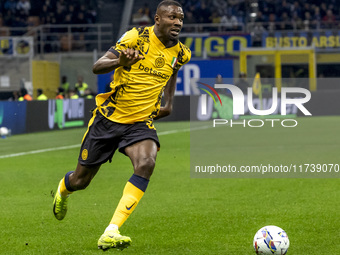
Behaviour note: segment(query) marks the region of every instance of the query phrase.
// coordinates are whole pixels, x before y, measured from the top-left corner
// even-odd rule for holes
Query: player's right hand
[[[144,58],[144,56],[143,55],[139,55],[139,51],[138,50],[130,49],[132,48],[128,48],[126,49],[121,51],[119,58],[119,65],[124,66],[130,67],[130,66],[134,64],[140,60]]]

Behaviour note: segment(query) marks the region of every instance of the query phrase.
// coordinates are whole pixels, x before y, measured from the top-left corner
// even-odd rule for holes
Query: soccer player
[[[115,46],[111,47],[93,66],[93,73],[98,74],[108,73],[115,70],[114,79],[111,84],[111,92],[100,94],[96,97],[97,107],[94,111],[87,130],[83,138],[77,167],[74,171],[68,172],[60,182],[53,203],[53,211],[56,218],[61,221],[66,214],[69,195],[75,191],[85,189],[94,177],[103,163],[111,160],[116,149],[130,158],[134,172],[126,184],[121,198],[109,224],[98,241],[98,248],[105,250],[111,248],[124,248],[130,245],[131,241],[130,237],[121,235],[119,229],[135,208],[144,194],[154,169],[157,152],[160,146],[156,131],[153,124],[154,119],[164,117],[171,114],[178,69],[190,60],[191,54],[190,50],[177,39],[183,24],[184,14],[181,6],[177,1],[167,0],[159,4],[154,18],[155,24],[149,27],[134,28],[126,32],[118,41]],[[165,105],[161,107],[161,99],[164,92]]]

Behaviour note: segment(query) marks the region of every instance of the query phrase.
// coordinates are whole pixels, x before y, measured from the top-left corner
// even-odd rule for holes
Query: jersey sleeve
[[[113,53],[118,57],[119,57],[121,50],[129,48],[135,48],[137,43],[138,33],[137,29],[135,28],[132,29],[124,33],[117,42],[116,45],[113,46],[108,50]]]
[[[189,62],[191,58],[191,50],[185,45],[181,43],[180,44],[180,50],[179,50],[177,58],[177,62],[174,67],[174,71],[178,71],[181,67]]]

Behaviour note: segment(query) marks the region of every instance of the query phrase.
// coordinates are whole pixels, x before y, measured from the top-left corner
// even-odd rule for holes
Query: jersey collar
[[[168,48],[166,47],[165,46],[159,39],[154,32],[154,24],[151,28],[151,32],[150,35],[152,39],[156,44],[159,47],[167,49],[170,49],[177,46],[179,43],[179,39],[177,42],[174,46]]]

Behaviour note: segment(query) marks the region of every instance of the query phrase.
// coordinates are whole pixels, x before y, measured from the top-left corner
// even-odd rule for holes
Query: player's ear
[[[156,13],[154,18],[155,24],[159,25],[160,21],[160,16]]]

